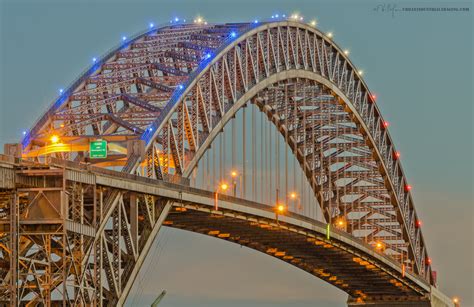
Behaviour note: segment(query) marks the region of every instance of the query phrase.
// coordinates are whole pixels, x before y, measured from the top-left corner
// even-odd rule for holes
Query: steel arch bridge
[[[130,39],[97,61],[65,91],[27,133],[18,149],[24,160],[9,164],[15,170],[17,186],[2,198],[2,229],[18,235],[0,237],[3,249],[0,258],[10,267],[1,271],[3,282],[0,294],[4,300],[50,305],[57,301],[84,305],[110,305],[123,304],[154,238],[162,225],[181,228],[233,241],[278,257],[338,287],[350,295],[349,304],[401,301],[420,305],[432,303],[435,280],[408,184],[392,140],[372,94],[345,52],[329,37],[312,26],[292,19],[261,22],[217,24],[170,24],[153,28]],[[322,215],[319,221],[295,212],[278,213],[271,203],[261,204],[200,189],[193,190],[193,197],[186,197],[187,186],[200,161],[227,124],[246,106],[256,106],[277,130],[298,163]],[[89,142],[106,139],[109,153],[106,159],[88,158]],[[155,191],[142,186],[150,185],[163,187]],[[255,134],[258,130],[253,124],[249,134]]]

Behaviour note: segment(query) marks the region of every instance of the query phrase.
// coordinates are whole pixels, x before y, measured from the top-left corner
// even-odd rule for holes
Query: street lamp
[[[218,210],[218,194],[219,190],[223,191],[224,193],[228,188],[229,187],[228,184],[226,182],[221,182],[215,192],[215,210]]]
[[[279,203],[277,202],[275,209],[275,218],[278,225],[279,223],[278,219],[279,215],[280,214],[284,214],[286,210],[286,208],[285,204]]]
[[[58,143],[59,141],[59,137],[56,135],[52,135],[50,138],[51,143],[54,144]]]
[[[299,196],[296,192],[291,192],[289,195],[291,200],[297,200],[297,209],[300,210],[301,208],[301,200]]]
[[[340,229],[346,231],[346,220],[342,217],[338,217],[340,218],[337,218],[335,222],[335,226]]]
[[[375,244],[375,249],[381,252],[383,252],[385,249],[385,244],[383,242],[379,241],[378,240]]]
[[[240,187],[242,190],[242,185],[241,183],[242,177],[238,172],[237,170],[233,170],[231,171],[231,175],[233,182],[233,196],[236,197],[237,183],[236,178],[239,177],[240,179]]]

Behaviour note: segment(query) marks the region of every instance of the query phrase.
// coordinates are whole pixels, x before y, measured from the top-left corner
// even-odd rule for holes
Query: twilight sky
[[[365,80],[373,92],[377,93],[379,105],[384,116],[390,123],[391,136],[402,155],[404,169],[412,188],[418,214],[423,221],[423,232],[441,288],[447,294],[460,296],[464,306],[474,306],[473,185],[473,62],[472,55],[473,23],[471,2],[398,2],[397,7],[470,7],[470,12],[395,12],[394,16],[389,12],[375,11],[376,6],[394,2],[372,1],[349,1],[214,0],[208,1],[186,0],[162,1],[130,0],[114,1],[108,0],[88,1],[74,0],[50,1],[0,0],[0,144],[19,141],[22,130],[29,128],[56,96],[58,89],[66,86],[84,70],[94,56],[99,56],[118,43],[122,35],[129,35],[145,28],[149,22],[162,23],[175,16],[191,19],[199,14],[212,22],[244,21],[268,17],[273,14],[299,12],[308,19],[317,18],[321,30],[334,32],[336,42],[344,48],[350,49],[353,62],[364,71]],[[345,306],[345,294],[306,273],[252,250],[202,236],[172,229],[164,229],[157,239],[129,298],[129,306],[147,305],[165,288],[168,293],[160,306],[166,307],[183,306]]]

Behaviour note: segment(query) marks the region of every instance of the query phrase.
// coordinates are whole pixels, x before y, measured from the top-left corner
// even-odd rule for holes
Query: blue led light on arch
[[[179,86],[178,84],[178,87],[181,91],[184,87],[181,83]]]
[[[230,37],[233,38],[237,37],[237,33],[234,31],[233,30],[230,34]]]
[[[126,36],[122,36],[122,41],[126,41],[127,37]]]
[[[210,53],[206,53],[205,58],[208,59],[212,57],[212,54]]]
[[[149,23],[149,28],[154,28],[154,23]]]

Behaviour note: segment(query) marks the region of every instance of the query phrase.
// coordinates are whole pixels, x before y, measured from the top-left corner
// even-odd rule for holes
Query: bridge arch
[[[293,131],[298,135],[288,144],[294,151],[322,207],[336,197],[337,186],[330,186],[331,172],[360,172],[356,183],[369,182],[365,187],[352,187],[369,198],[375,195],[384,200],[361,203],[358,208],[383,215],[377,219],[384,220],[367,226],[367,220],[358,222],[359,229],[382,231],[389,234],[381,237],[394,253],[392,257],[401,265],[430,282],[432,278],[426,250],[408,185],[392,142],[375,101],[358,71],[341,48],[320,31],[306,24],[289,20],[261,23],[216,25],[208,26],[184,25],[168,26],[139,36],[103,59],[76,82],[51,108],[28,134],[23,143],[26,155],[37,156],[43,151],[49,152],[47,137],[53,132],[73,143],[78,139],[106,138],[123,142],[140,138],[145,144],[145,155],[125,150],[127,157],[116,156],[124,171],[171,182],[176,175],[188,177],[223,126],[249,101],[263,107],[268,105],[260,94],[273,85],[295,80],[303,85],[317,87],[319,95],[332,96],[329,115],[326,119],[319,110],[320,134],[311,136],[311,147],[306,145],[306,131],[301,145],[300,122],[295,121],[302,116],[301,105],[294,101],[294,110],[285,109],[286,119],[293,115]],[[344,113],[345,120],[350,119],[354,126],[345,126],[355,137],[343,136],[346,142],[337,142],[336,151],[326,150],[316,153],[317,148],[332,147],[331,142],[342,135],[332,135],[328,128],[323,134],[324,121],[337,113]],[[95,241],[102,240],[108,223],[121,210],[118,194],[110,197],[98,229]],[[347,142],[369,150],[358,150],[360,159],[355,164],[369,166],[355,171],[342,154],[350,147]],[[84,154],[64,153],[58,150],[55,155],[80,161]],[[180,54],[172,49],[159,46],[170,40],[175,48],[189,51]],[[325,216],[328,222],[341,215],[330,208]],[[345,165],[332,169],[331,159],[343,161]],[[281,133],[290,131],[286,125],[276,125]],[[78,152],[87,152],[83,143],[77,143]],[[266,110],[267,116],[276,110],[274,105]],[[368,191],[376,185],[380,192]],[[117,146],[117,152],[124,153],[123,147]],[[272,115],[271,122],[280,120]],[[316,119],[308,125],[317,125]],[[179,36],[173,41],[172,35]],[[326,170],[321,172],[326,163]]]

